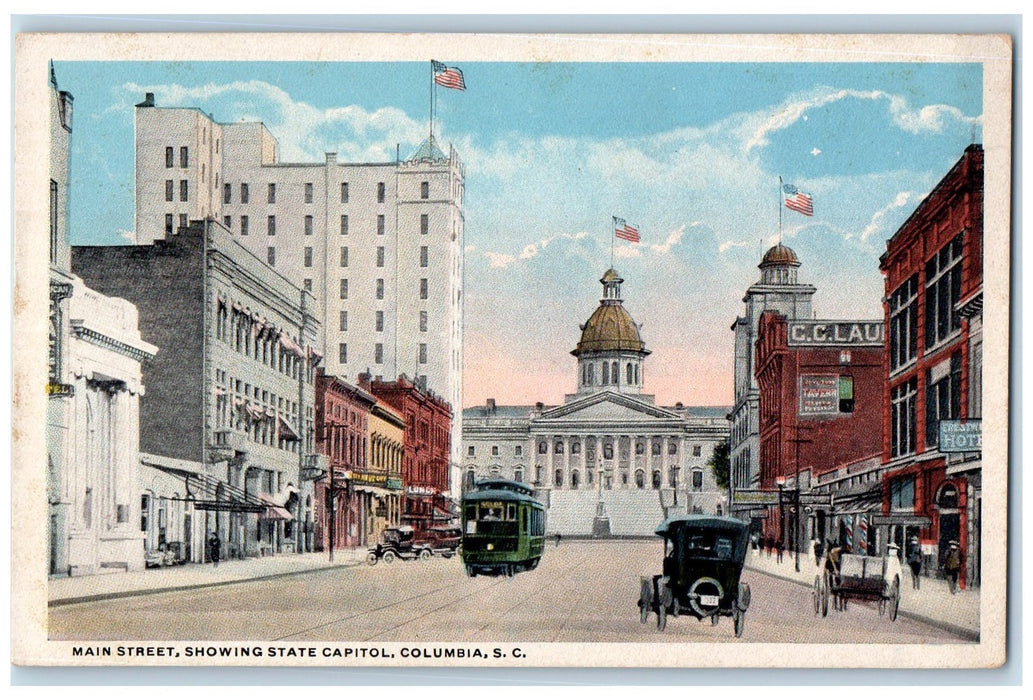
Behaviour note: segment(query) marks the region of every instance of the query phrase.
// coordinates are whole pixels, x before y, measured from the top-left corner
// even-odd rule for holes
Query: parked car
[[[378,544],[369,547],[367,558],[367,564],[374,565],[381,560],[385,563],[391,563],[398,559],[408,560],[417,559],[426,559],[432,557],[432,550],[427,544],[414,542],[414,532],[412,527],[407,526],[385,528]]]
[[[438,526],[428,529],[426,538],[421,544],[428,546],[432,552],[445,558],[451,558],[459,550],[462,539],[462,529],[458,526]]]

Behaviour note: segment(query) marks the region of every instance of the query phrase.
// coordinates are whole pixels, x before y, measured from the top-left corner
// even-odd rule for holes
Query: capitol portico
[[[467,479],[499,476],[533,484],[549,507],[549,531],[575,535],[600,534],[592,522],[600,517],[609,519],[609,533],[615,535],[649,535],[664,516],[679,512],[722,513],[727,511],[727,495],[717,487],[708,462],[716,445],[729,436],[728,407],[657,407],[654,396],[643,392],[647,351],[638,326],[623,305],[620,288],[623,281],[612,268],[602,276],[603,299],[582,328],[580,339],[571,354],[577,358],[576,393],[567,395],[562,405],[497,405],[491,398],[482,406],[463,409],[463,469]]]

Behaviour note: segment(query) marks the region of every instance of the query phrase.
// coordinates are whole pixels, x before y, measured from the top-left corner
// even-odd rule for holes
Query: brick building
[[[432,392],[426,391],[403,375],[391,382],[370,379],[368,375],[360,375],[360,385],[401,414],[405,422],[402,473],[405,494],[400,523],[414,527],[417,538],[421,538],[429,527],[451,521],[456,510],[454,501],[450,495],[450,439],[452,408],[447,402]]]
[[[962,584],[979,580],[979,543],[981,446],[978,440],[978,420],[981,415],[982,333],[983,149],[973,144],[888,242],[879,266],[885,278],[886,361],[883,403],[883,512],[892,539],[900,543],[918,536],[926,560],[924,570],[935,573],[951,541],[959,541],[963,554]],[[942,431],[952,429],[968,434],[971,442],[965,452],[952,437],[949,445],[942,442]]]
[[[878,475],[882,419],[884,328],[882,321],[793,320],[771,310],[761,314],[756,347],[756,377],[759,389],[760,489],[782,491],[781,505],[768,513],[764,535],[780,539],[793,551],[797,538],[807,548],[811,539],[824,543],[828,538],[851,542],[853,548],[875,548],[874,537],[859,537],[881,502]],[[804,516],[797,521],[798,504]]]

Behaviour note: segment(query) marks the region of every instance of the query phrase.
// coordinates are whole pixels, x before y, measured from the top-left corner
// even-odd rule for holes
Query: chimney
[[[140,107],[142,108],[155,106],[154,99],[154,92],[146,92],[145,95],[145,100],[142,102],[137,104],[136,107]]]
[[[487,409],[488,414],[494,414],[496,411],[496,403],[494,398],[488,398],[486,403]]]

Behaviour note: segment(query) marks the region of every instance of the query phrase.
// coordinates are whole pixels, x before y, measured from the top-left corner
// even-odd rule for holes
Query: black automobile
[[[387,527],[383,532],[379,543],[368,548],[367,561],[368,565],[374,565],[379,561],[389,564],[398,559],[406,560],[423,559],[429,559],[432,555],[430,547],[424,544],[414,542],[414,529],[410,526]]]
[[[740,581],[749,539],[748,524],[735,519],[716,516],[687,515],[668,518],[655,531],[664,541],[662,574],[640,578],[640,621],[645,623],[650,612],[657,613],[657,628],[664,631],[668,616],[690,615],[700,620],[709,620],[716,626],[722,616],[733,617],[735,637],[741,637],[744,628],[746,611],[750,603],[750,587]]]

